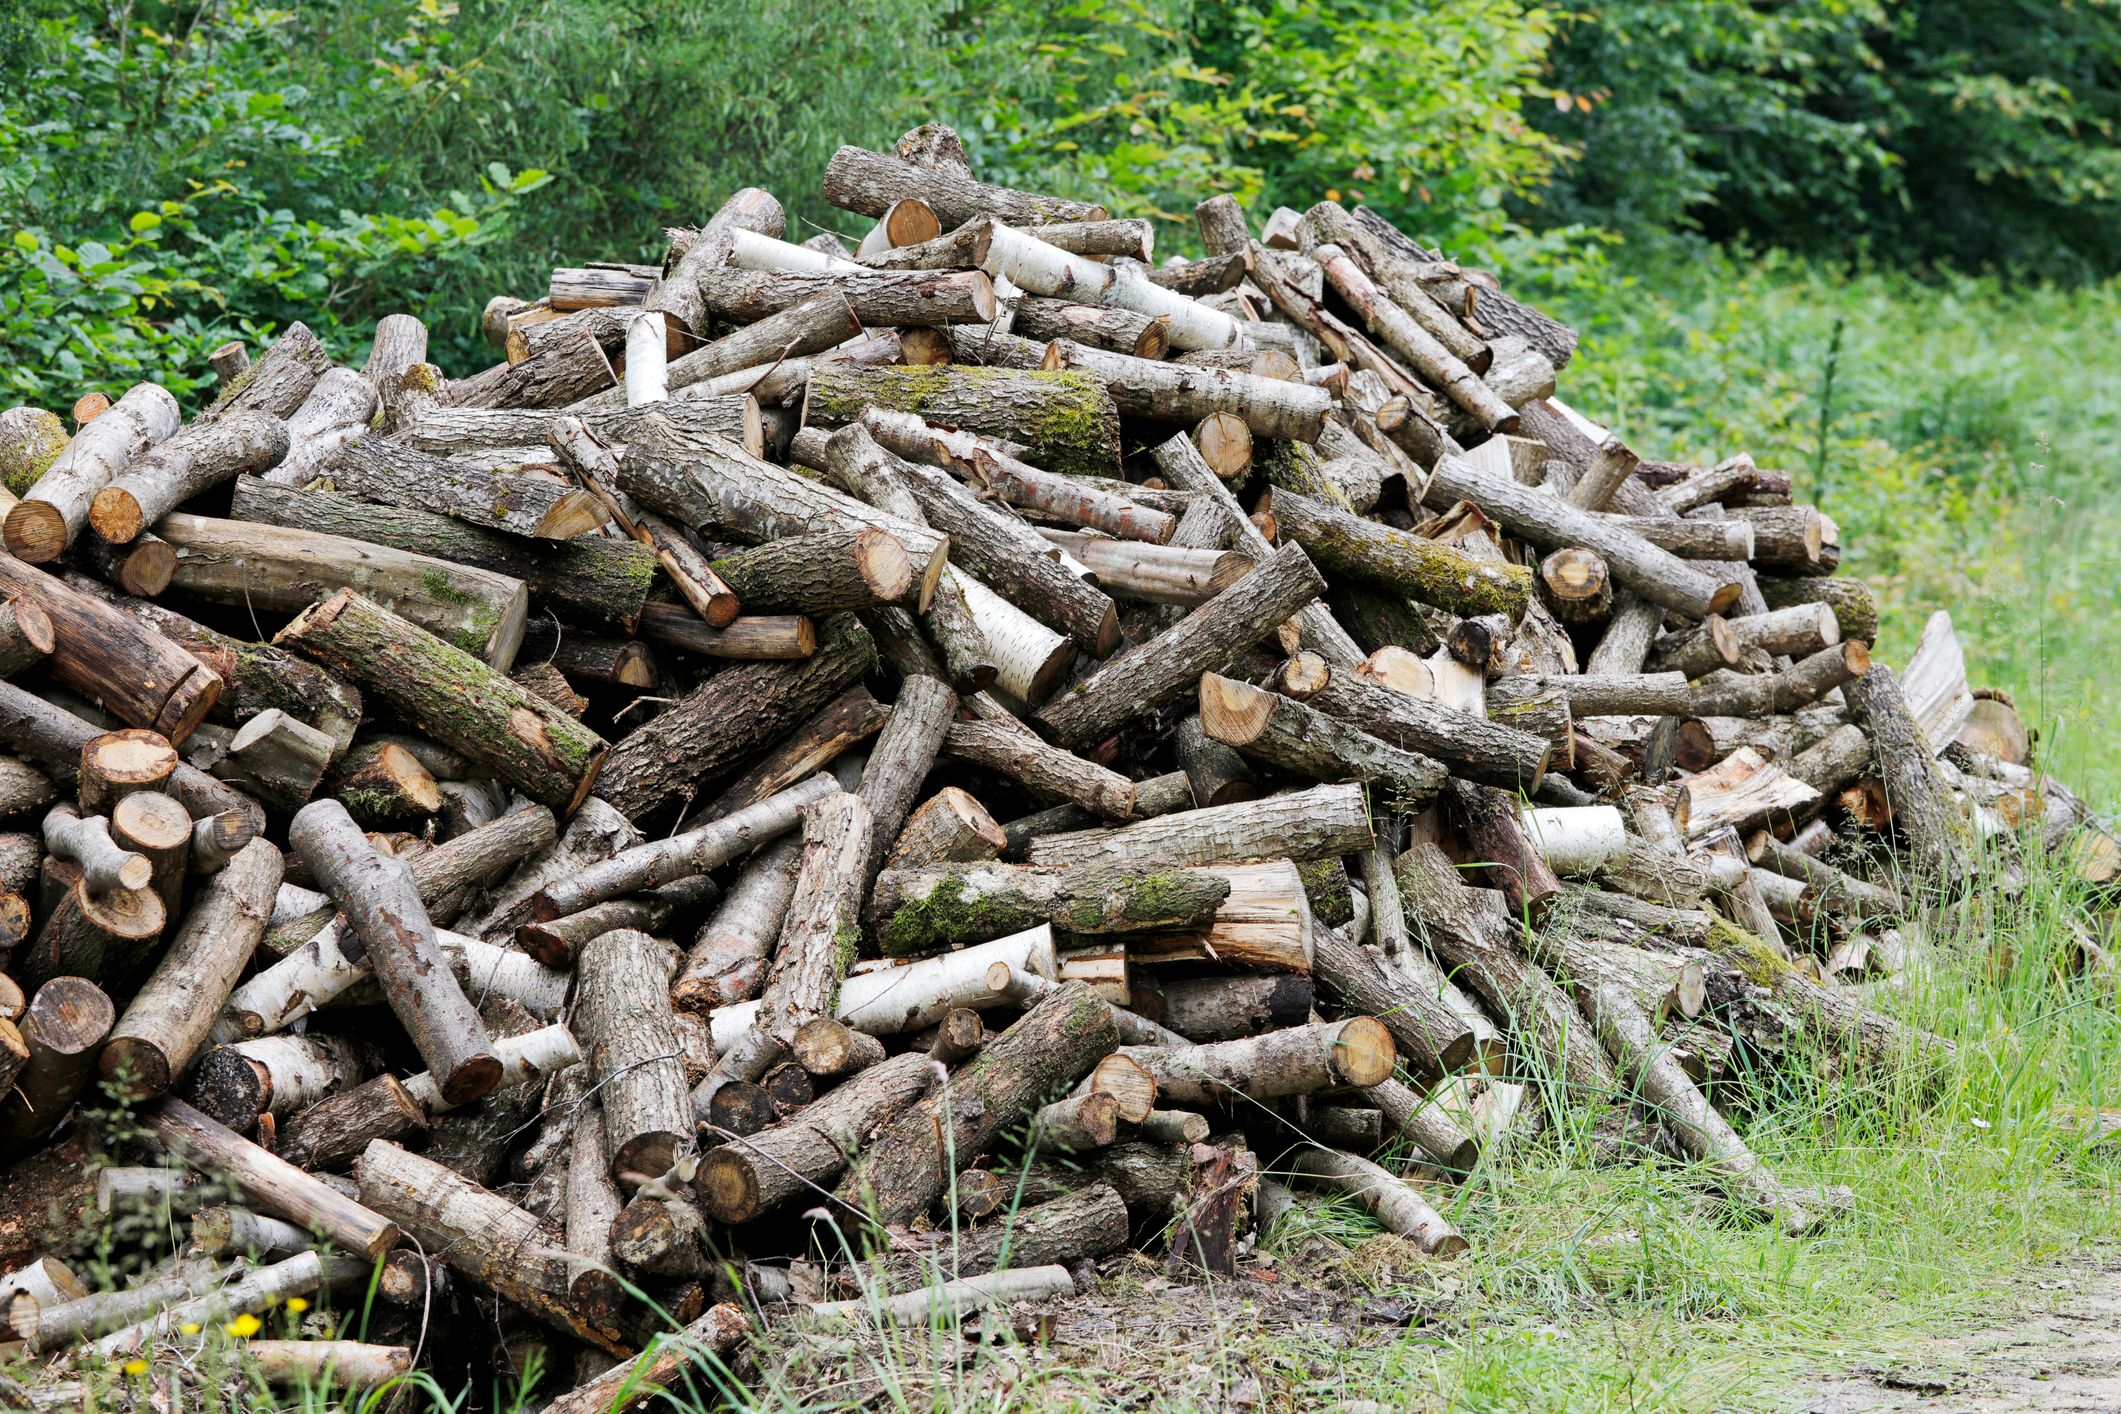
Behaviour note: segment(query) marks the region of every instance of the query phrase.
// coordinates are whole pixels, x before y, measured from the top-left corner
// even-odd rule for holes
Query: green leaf
[[[153,229],[162,224],[163,217],[153,211],[139,211],[132,216],[129,223],[131,229],[136,233],[142,233]]]

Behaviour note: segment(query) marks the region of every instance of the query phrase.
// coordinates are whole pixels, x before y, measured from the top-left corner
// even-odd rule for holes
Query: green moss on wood
[[[1352,888],[1339,858],[1327,858],[1300,864],[1298,870],[1314,919],[1324,926],[1339,927],[1353,920]]]
[[[16,416],[10,419],[9,436],[0,441],[0,483],[18,497],[26,494],[66,447],[69,439],[59,418],[45,409],[16,409]]]
[[[893,956],[917,956],[931,954],[985,932],[992,936],[1009,931],[1020,914],[990,898],[967,898],[963,879],[953,873],[940,880],[924,898],[902,904],[883,925],[879,940],[884,953]]]
[[[1118,412],[1106,391],[1088,374],[1074,370],[1023,370],[953,365],[927,366],[821,370],[813,377],[809,395],[811,415],[823,424],[851,422],[870,404],[922,416],[963,429],[1022,442],[1030,447],[1032,464],[1061,474],[1114,474],[1119,461]]]

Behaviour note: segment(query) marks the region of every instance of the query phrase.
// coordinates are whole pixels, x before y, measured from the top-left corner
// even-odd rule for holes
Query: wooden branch
[[[1351,670],[1329,666],[1318,656],[1304,652],[1283,665],[1274,684],[1278,691],[1345,722],[1390,745],[1441,762],[1465,779],[1528,792],[1536,788],[1547,768],[1551,744],[1537,735],[1384,687]]]
[[[1071,933],[1123,933],[1183,927],[1208,919],[1230,894],[1230,882],[1211,871],[1102,866],[1048,869],[995,863],[914,871],[887,871],[879,876],[865,912],[886,955],[921,955],[1046,923]]]
[[[1046,345],[1041,366],[1048,370],[1081,370],[1101,384],[1121,413],[1160,421],[1192,423],[1220,413],[1238,417],[1256,438],[1282,438],[1305,443],[1318,441],[1333,401],[1324,389],[1240,371],[1189,366],[1105,349],[1056,336]]]
[[[1373,837],[1368,810],[1360,786],[1326,785],[1238,804],[1180,811],[1113,829],[1096,829],[1041,836],[1032,841],[1029,856],[1031,864],[1083,866],[1097,864],[1180,866],[1276,858],[1303,860],[1353,853],[1367,847]]]
[[[256,1209],[321,1233],[342,1248],[372,1262],[397,1244],[401,1230],[389,1217],[343,1195],[339,1191],[219,1125],[184,1102],[173,1097],[164,1099],[141,1120],[149,1135],[194,1168],[229,1181]]]
[[[15,559],[0,559],[0,590],[19,603],[33,604],[50,622],[54,643],[44,666],[56,681],[102,706],[128,725],[155,730],[180,744],[213,707],[221,692],[218,676],[161,634],[146,628],[113,607]]]

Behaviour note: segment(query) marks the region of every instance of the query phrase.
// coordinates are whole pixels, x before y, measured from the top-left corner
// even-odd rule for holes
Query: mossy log
[[[886,955],[923,955],[1048,923],[1061,931],[1090,934],[1121,933],[1189,926],[1211,917],[1231,891],[1229,881],[1214,871],[1114,865],[1056,868],[992,863],[917,870],[888,870],[878,876],[866,915]]]
[[[1112,475],[1120,463],[1119,410],[1098,380],[1081,374],[954,366],[863,368],[842,365],[821,367],[812,371],[805,410],[806,422],[832,428],[857,421],[868,406],[912,414],[944,426],[1001,437],[1025,445],[1029,461],[1054,473]]]

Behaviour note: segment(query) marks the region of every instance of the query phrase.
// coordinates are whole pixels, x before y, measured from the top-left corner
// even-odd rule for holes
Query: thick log
[[[598,287],[586,295],[598,303],[640,303],[644,311],[664,313],[669,340],[668,353],[677,354],[708,337],[708,316],[698,288],[698,276],[726,264],[740,230],[778,237],[785,231],[785,216],[778,200],[760,188],[742,188],[732,194],[700,230],[688,233],[682,249],[674,239],[660,279],[651,268],[644,272],[651,282],[645,288],[623,286],[607,277],[590,283]],[[584,307],[580,302],[560,300],[559,271],[555,271],[553,292],[556,307]]]
[[[1463,1017],[1440,999],[1447,981],[1423,952],[1409,948],[1396,957],[1345,938],[1338,930],[1320,929],[1313,933],[1312,975],[1321,991],[1352,1013],[1376,1017],[1389,1032],[1403,1056],[1422,1073],[1436,1075],[1457,1074],[1478,1060],[1478,1039]]]
[[[1234,975],[1171,979],[1161,982],[1161,1025],[1188,1042],[1203,1043],[1232,1040],[1303,1024],[1309,1019],[1315,995],[1310,978],[1298,975]]]
[[[1120,412],[1128,416],[1191,424],[1218,414],[1235,416],[1258,438],[1283,438],[1308,444],[1319,440],[1333,399],[1323,388],[1228,369],[1196,367],[1102,349],[1057,336],[1046,345],[1041,366],[1047,370],[1078,370],[1098,380]]]
[[[264,473],[289,453],[290,429],[277,419],[261,413],[237,413],[217,421],[193,423],[137,461],[95,494],[86,517],[98,536],[113,544],[129,543],[166,514],[194,496],[241,475]]]
[[[1114,829],[1085,830],[1034,838],[1029,853],[1031,864],[1048,866],[1110,864],[1140,867],[1196,865],[1278,858],[1304,860],[1348,854],[1366,847],[1374,836],[1360,786],[1327,785],[1237,804],[1176,812]]]
[[[70,443],[61,419],[45,409],[16,406],[0,412],[0,485],[16,498],[28,491]]]
[[[425,1251],[439,1255],[456,1273],[498,1294],[512,1306],[564,1332],[616,1355],[621,1349],[618,1331],[572,1306],[569,1284],[574,1268],[561,1231],[488,1190],[435,1163],[379,1139],[370,1144],[355,1167],[361,1201],[396,1221]]]
[[[143,626],[113,607],[19,561],[0,556],[0,588],[18,605],[33,605],[49,623],[53,643],[45,666],[55,680],[102,706],[128,725],[155,730],[180,743],[211,709],[221,693],[219,677],[161,634]]]
[[[99,1062],[108,1086],[137,1100],[165,1094],[207,1042],[213,1025],[264,932],[281,875],[281,853],[265,840],[252,840],[204,889],[169,947],[102,1048]]]
[[[1209,919],[1230,894],[1229,880],[1207,870],[1162,870],[1125,866],[1050,868],[997,864],[978,864],[920,871],[888,871],[878,876],[866,913],[886,955],[922,955],[1047,923],[1065,931],[1090,934],[1125,933],[1182,927]]]
[[[692,1122],[677,1038],[669,1000],[669,954],[666,947],[644,933],[621,929],[596,940],[583,950],[575,1022],[587,1052],[601,1104],[607,1161],[614,1175],[633,1173],[651,1177],[667,1172],[690,1147]]]
[[[425,1110],[397,1077],[385,1074],[324,1099],[298,1113],[278,1127],[279,1155],[299,1168],[315,1172],[338,1172],[350,1167],[372,1140],[423,1140],[430,1124]]]
[[[111,1031],[116,1013],[108,996],[92,982],[82,977],[58,976],[38,987],[15,1035],[0,1034],[0,1053],[14,1069],[9,1092],[0,1103],[0,1143],[15,1157],[30,1151],[59,1125],[95,1072],[97,1054]]]
[[[1223,1103],[1239,1096],[1260,1100],[1344,1087],[1366,1088],[1390,1078],[1398,1054],[1390,1033],[1376,1018],[1360,1016],[1337,1022],[1300,1026],[1237,1040],[1182,1047],[1132,1047],[1123,1052],[1150,1073],[1161,1101],[1178,1106],[1204,1106]]]
[[[252,1131],[267,1115],[277,1120],[359,1083],[371,1065],[362,1048],[347,1038],[325,1035],[263,1037],[216,1048],[201,1056],[189,1077],[184,1093],[205,1115],[239,1133]]]
[[[520,362],[497,364],[467,378],[449,380],[440,391],[440,401],[452,406],[476,408],[551,408],[573,403],[616,384],[614,369],[597,338],[587,331],[578,331],[573,338],[549,346],[539,353]]]
[[[1081,746],[1097,741],[1196,682],[1202,672],[1221,672],[1286,619],[1324,592],[1324,581],[1298,546],[1288,546],[1169,630],[1093,672],[1060,701],[1041,710],[1040,718],[1064,745]]]
[[[1262,499],[1260,509],[1273,518],[1278,534],[1301,544],[1324,567],[1460,615],[1502,613],[1514,622],[1524,615],[1530,595],[1531,573],[1519,565],[1479,562],[1449,547],[1417,535],[1372,522],[1286,490],[1272,490]]]
[[[1802,604],[1822,604],[1832,610],[1843,637],[1871,642],[1876,640],[1879,624],[1879,612],[1875,597],[1867,583],[1859,579],[1834,577],[1760,581],[1760,588],[1764,600],[1771,609],[1783,609]]]
[[[1724,674],[1695,683],[1689,711],[1696,716],[1759,717],[1796,711],[1815,702],[1834,689],[1860,680],[1874,667],[1866,644],[1859,640],[1849,640],[1821,650],[1786,669],[1774,673],[1747,675]]]
[[[1319,656],[1304,652],[1283,665],[1274,684],[1278,691],[1347,723],[1394,747],[1444,763],[1453,773],[1468,780],[1527,792],[1536,789],[1546,770],[1552,744],[1538,735],[1385,687],[1348,668],[1330,667]]]
[[[524,584],[508,576],[422,554],[388,549],[360,539],[176,512],[164,517],[157,528],[180,552],[174,583],[179,590],[210,602],[295,614],[338,591],[357,593],[501,670],[512,663],[528,610]]]
[[[359,499],[394,507],[434,511],[459,520],[529,538],[564,541],[600,527],[608,515],[596,499],[551,469],[529,465],[507,472],[468,464],[385,439],[364,439],[343,449],[326,470],[336,490]]]
[[[1674,671],[1627,675],[1545,674],[1515,675],[1492,680],[1487,687],[1491,707],[1528,699],[1539,692],[1558,691],[1563,694],[1574,717],[1684,714],[1690,710],[1690,694],[1685,676]]]
[[[595,733],[524,691],[474,657],[348,589],[303,612],[275,637],[275,642],[297,648],[358,683],[433,738],[484,764],[498,777],[552,808],[571,812],[590,794],[609,748]]]
[[[928,422],[1008,439],[1030,448],[1025,458],[1056,473],[1110,474],[1119,464],[1119,409],[1097,379],[1074,373],[986,368],[871,368],[835,364],[812,370],[804,414],[807,423],[831,428],[858,421],[866,407],[916,414]]]
[[[936,1096],[920,1101],[885,1124],[835,1191],[840,1198],[879,1223],[905,1222],[926,1209],[943,1191],[959,1159],[982,1152],[1002,1131],[1025,1120],[1047,1097],[1065,1090],[1119,1044],[1110,1008],[1086,988],[1071,983],[1032,1008],[951,1080],[948,1104]]]
[[[946,787],[913,811],[882,862],[884,868],[907,869],[996,858],[1007,845],[1007,835],[978,801],[957,787]]]
[[[19,820],[40,815],[57,798],[57,788],[48,775],[28,763],[13,757],[0,757],[0,819]],[[140,736],[155,745],[161,758],[162,775],[149,784],[159,784],[176,765],[176,754],[158,734],[142,732]],[[88,808],[99,813],[108,806],[90,804]]]
[[[817,649],[816,627],[807,616],[761,615],[734,618],[719,630],[703,622],[692,607],[651,600],[644,607],[638,628],[644,639],[714,659],[769,662],[797,661],[810,657]]]
[[[72,876],[56,904],[49,908],[42,927],[31,945],[12,958],[14,970],[24,984],[37,987],[49,980],[69,974],[86,977],[114,988],[130,983],[153,952],[154,945],[166,926],[167,914],[159,896],[145,889],[96,892],[81,878]]]
[[[291,323],[256,360],[226,380],[213,404],[198,419],[207,422],[241,411],[259,411],[284,420],[298,410],[322,375],[332,366],[329,355],[310,329],[299,321]]]
[[[1449,777],[1445,767],[1432,759],[1390,745],[1344,721],[1294,699],[1211,673],[1202,675],[1199,688],[1200,720],[1208,737],[1296,775],[1323,782],[1355,780],[1374,785],[1400,809],[1418,809],[1434,798]]]
[[[1874,769],[1887,797],[1894,827],[1925,887],[1945,890],[1964,880],[1971,856],[1970,830],[1943,780],[1932,751],[1903,698],[1897,678],[1889,667],[1879,664],[1849,687],[1847,694],[1853,719],[1870,737]]]
[[[898,200],[917,199],[928,205],[944,229],[953,229],[983,216],[1034,226],[1062,222],[1104,222],[1106,209],[1094,204],[1028,193],[975,182],[966,167],[908,161],[908,154],[886,155],[851,146],[840,148],[827,165],[823,194],[829,203],[865,216],[882,217]]]
[[[841,981],[853,959],[859,930],[860,896],[865,884],[872,823],[866,806],[854,795],[843,792],[826,795],[802,808],[803,852],[797,868],[794,890],[784,917],[776,953],[762,992],[755,1025],[782,1050],[792,1045],[795,1032],[812,1019],[835,1016]]]
[[[1018,300],[1012,333],[1038,343],[1062,339],[1147,360],[1161,360],[1170,350],[1170,316],[1150,316],[1130,310],[1077,303],[1065,299],[1027,296]],[[976,264],[980,257],[975,255],[969,263]]]
[[[1125,820],[1137,815],[1135,783],[1105,768],[1048,744],[1012,721],[998,720],[950,723],[943,742],[947,753],[1019,782],[1036,796],[1069,800],[1103,818]]]
[[[150,450],[179,431],[181,415],[174,397],[156,384],[135,384],[122,398],[66,444],[22,496],[8,506],[0,528],[8,553],[27,563],[41,563],[57,558],[82,531],[95,495]]]
[[[1597,645],[1583,665],[1586,674],[1604,676],[1634,675],[1643,672],[1653,643],[1666,615],[1661,605],[1627,591],[1615,595],[1613,611]]]
[[[290,844],[341,905],[392,1008],[450,1103],[467,1103],[492,1090],[501,1078],[501,1067],[484,1026],[463,993],[440,950],[406,864],[377,854],[340,804],[326,800],[304,807],[290,826]]]
[[[736,594],[747,612],[825,614],[901,602],[915,588],[915,577],[904,547],[886,530],[870,526],[853,532],[793,537],[733,553],[713,561],[714,572]]]
[[[1465,459],[1447,456],[1438,461],[1425,494],[1427,503],[1441,510],[1460,500],[1469,501],[1509,532],[1550,550],[1580,545],[1602,556],[1614,580],[1647,600],[1697,619],[1729,608],[1741,593],[1737,584],[1720,584],[1670,553],[1592,513],[1570,505],[1542,489],[1522,486],[1507,475],[1477,467]]]
[[[250,1204],[265,1213],[322,1233],[345,1251],[372,1261],[397,1244],[401,1230],[391,1218],[344,1196],[339,1191],[219,1125],[184,1102],[172,1097],[164,1099],[141,1120],[149,1135],[194,1168],[229,1181]]]
[[[800,836],[787,836],[759,851],[748,863],[712,917],[701,928],[670,989],[674,1005],[687,1012],[702,1013],[751,998],[764,984],[767,962],[794,891],[795,875],[802,854]]]

